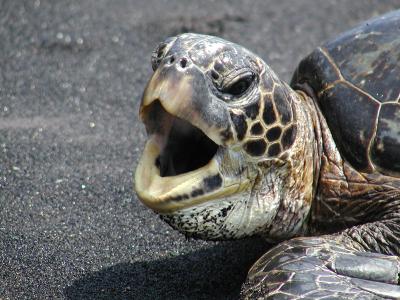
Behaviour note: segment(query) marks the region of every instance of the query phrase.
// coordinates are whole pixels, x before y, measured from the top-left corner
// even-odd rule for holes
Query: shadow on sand
[[[130,263],[123,263],[92,273],[76,281],[64,291],[67,299],[179,299],[237,299],[239,294],[241,285],[245,279],[249,268],[270,246],[260,239],[255,238],[241,241],[219,243],[212,247],[179,256],[156,260]]]

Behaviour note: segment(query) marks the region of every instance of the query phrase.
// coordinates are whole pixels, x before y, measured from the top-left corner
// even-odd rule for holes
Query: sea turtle
[[[152,55],[153,74],[144,91],[139,113],[149,136],[135,175],[135,189],[141,201],[156,212],[172,227],[189,236],[212,240],[236,239],[256,235],[280,243],[260,258],[250,270],[241,292],[243,298],[302,299],[306,298],[357,299],[400,298],[400,116],[400,11],[395,11],[364,23],[316,49],[299,64],[290,85],[280,80],[264,61],[243,47],[216,37],[189,33],[170,38],[160,44]]]

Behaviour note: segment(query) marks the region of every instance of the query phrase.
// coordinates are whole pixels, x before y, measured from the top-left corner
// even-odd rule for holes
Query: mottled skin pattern
[[[400,10],[361,25],[317,49],[301,62],[292,79],[291,87],[279,79],[262,60],[240,46],[212,37],[188,34],[169,39],[158,47],[152,57],[154,74],[147,87],[142,102],[141,115],[152,138],[146,147],[145,156],[138,168],[135,181],[138,197],[173,227],[187,235],[208,239],[230,239],[259,235],[276,242],[286,240],[270,250],[253,265],[240,295],[245,299],[366,299],[400,298],[400,100]],[[197,169],[183,169],[183,176],[175,171],[178,165],[161,161],[176,159],[165,146],[171,123],[179,122],[183,120],[204,132],[219,147],[210,163]],[[156,156],[161,163],[157,168],[153,167]]]

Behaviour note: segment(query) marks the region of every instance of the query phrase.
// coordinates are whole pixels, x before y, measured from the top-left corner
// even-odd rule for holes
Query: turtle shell
[[[400,9],[369,21],[341,35],[334,40],[328,42],[301,61],[292,79],[291,87],[307,86],[312,88],[315,97],[331,131],[336,144],[343,157],[358,171],[370,173],[375,169],[384,174],[400,177]]]

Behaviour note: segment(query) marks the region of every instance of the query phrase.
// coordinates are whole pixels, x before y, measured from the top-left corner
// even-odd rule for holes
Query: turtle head
[[[166,40],[157,47],[152,56],[152,65],[154,72],[145,89],[140,108],[140,116],[145,125],[149,137],[135,175],[135,188],[138,196],[143,203],[158,213],[172,226],[187,235],[208,239],[238,238],[255,234],[271,226],[281,204],[280,189],[289,174],[284,166],[296,136],[296,125],[289,92],[286,87],[260,58],[243,47],[216,37],[194,34],[184,34]]]

